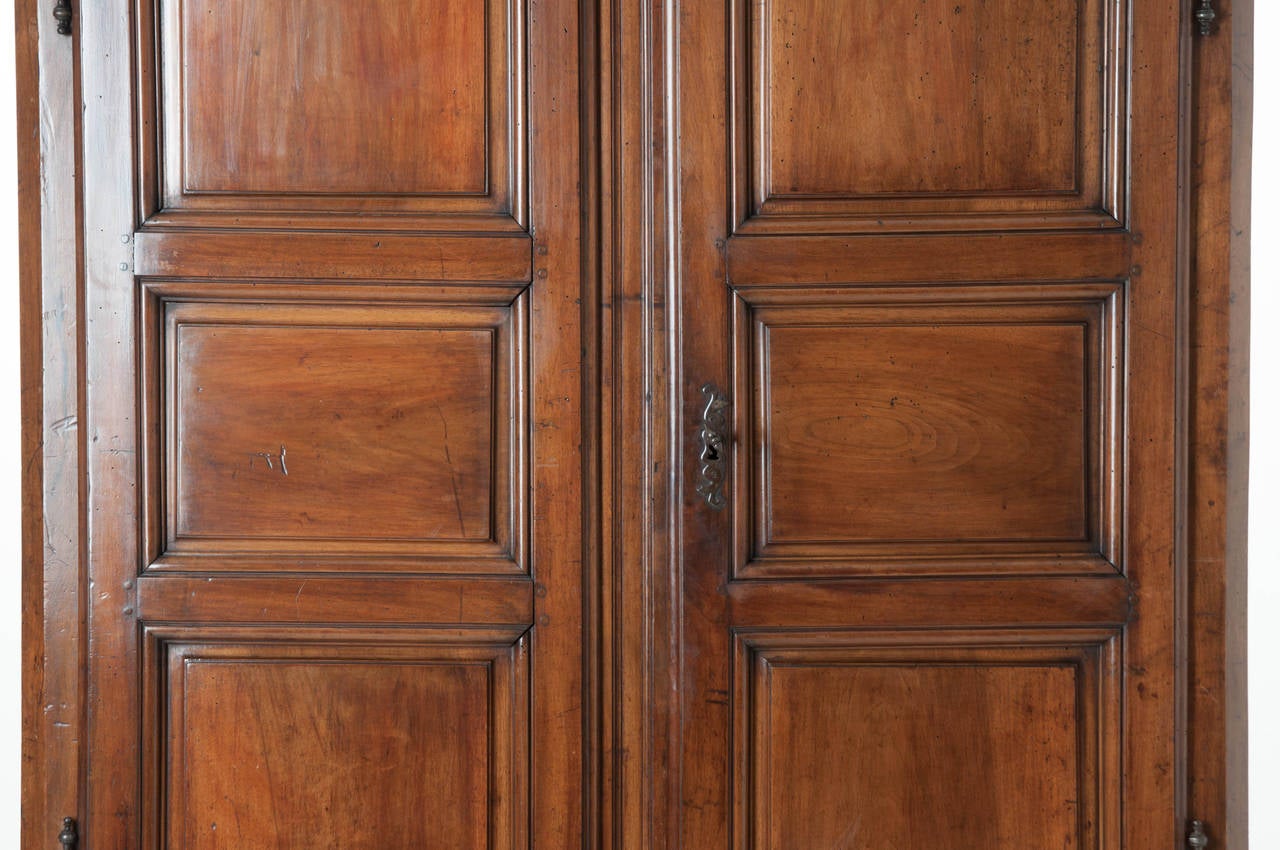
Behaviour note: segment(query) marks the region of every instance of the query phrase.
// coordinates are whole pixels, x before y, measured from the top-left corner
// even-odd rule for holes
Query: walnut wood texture
[[[983,227],[981,216],[993,214],[1023,226],[1045,226],[1092,219],[1100,226],[1115,226],[1122,217],[1124,112],[1116,96],[1125,72],[1126,19],[1116,0],[1058,0],[1028,5],[1009,0],[971,4],[937,0],[883,4],[873,12],[829,0],[768,3],[733,3],[732,55],[736,217],[743,232],[867,229],[919,225],[916,215],[947,214],[958,228]]]
[[[749,290],[735,301],[737,347],[735,351],[739,487],[736,493],[735,576],[743,578],[795,573],[845,575],[904,568],[949,571],[1113,571],[1119,568],[1118,472],[1124,464],[1115,422],[1123,395],[1120,288],[1102,284],[1079,287],[1073,302],[1058,287],[817,290]]]
[[[232,633],[148,628],[143,660],[149,704],[156,706],[151,731],[156,758],[144,783],[153,805],[164,812],[162,846],[204,848],[296,845],[301,840],[321,846],[381,847],[508,848],[528,847],[528,682],[528,641],[517,633],[464,631],[437,633],[350,631],[340,642],[298,641],[299,633],[254,629]]]
[[[76,92],[73,41],[57,33],[57,24],[45,3],[21,0],[15,4],[18,98],[18,200],[22,413],[22,782],[21,847],[53,846],[64,818],[82,816],[80,759],[82,755],[84,688],[82,663],[87,634],[83,613],[84,602],[81,485],[83,433],[79,404],[82,383],[79,356],[81,294],[78,285]]]
[[[933,635],[930,639],[868,632],[857,636],[744,634],[735,641],[735,697],[746,707],[737,720],[735,754],[735,823],[748,847],[944,846],[977,850],[989,847],[1092,847],[1115,842],[1117,800],[1097,795],[1093,789],[1117,768],[1114,745],[1120,715],[1114,693],[1117,654],[1114,644],[1096,635],[1063,633],[1052,636],[1062,645],[1040,645],[991,633]],[[962,797],[967,805],[938,805],[946,797]]]
[[[1216,36],[1198,40],[1191,54],[1193,119],[1191,231],[1192,235],[1189,348],[1189,410],[1187,503],[1189,583],[1188,592],[1188,793],[1188,815],[1204,822],[1211,847],[1248,848],[1246,637],[1249,334],[1250,218],[1250,161],[1253,96],[1253,0],[1225,0],[1214,5],[1218,15]]]
[[[87,846],[129,848],[252,846],[571,846],[590,829],[591,700],[587,687],[590,538],[583,532],[593,443],[584,432],[583,364],[593,355],[582,307],[591,283],[583,243],[579,10],[572,2],[537,6],[427,2],[371,10],[336,2],[210,4],[116,0],[79,10],[76,41],[37,42],[75,52],[85,108],[79,117],[83,242],[58,284],[84,299],[59,313],[50,292],[26,296],[58,320],[56,337],[34,351],[68,373],[72,418],[35,417],[28,440],[64,432],[79,445],[60,499],[80,502],[45,523],[46,532],[84,534],[76,554],[44,542],[47,593],[63,620],[49,620],[38,595],[26,616],[59,663],[34,692],[60,706],[29,705],[31,723],[66,722],[78,750],[41,736],[45,766],[59,776],[29,808],[37,819],[75,815]],[[546,151],[535,174],[523,167],[528,148]]]
[[[78,9],[75,39],[56,36],[47,9],[19,0],[24,424],[24,846],[48,845],[71,814],[91,847],[219,846],[195,809],[217,809],[222,788],[257,787],[244,810],[265,846],[292,846],[300,817],[319,824],[318,846],[370,846],[368,835],[462,847],[713,848],[819,846],[840,842],[860,810],[903,846],[1054,846],[1167,848],[1181,841],[1184,814],[1205,818],[1216,846],[1243,847],[1242,576],[1241,356],[1246,244],[1248,6],[1219,0],[1225,40],[1192,42],[1171,0],[967,4],[887,3],[879,26],[834,3],[487,3],[488,19],[432,28],[444,3],[405,3],[364,27],[351,4],[233,2],[217,9],[289,27],[288,10],[320,13],[322,42],[349,21],[333,67],[406,65],[419,90],[392,99],[393,78],[318,72],[295,98],[263,84],[305,59],[255,32],[184,41],[170,0],[112,0]],[[499,434],[525,438],[513,471],[513,560],[438,551],[372,552],[372,533],[417,524],[398,499],[331,550],[313,534],[310,553],[229,551],[255,515],[224,512],[233,533],[185,564],[151,558],[163,502],[160,411],[201,403],[165,394],[161,317],[168,308],[233,318],[239,333],[270,342],[233,376],[294,394],[291,332],[326,333],[328,358],[408,332],[510,333],[513,418],[489,423],[489,477],[497,482]],[[751,312],[773,317],[810,312],[823,320],[785,332],[822,335],[847,398],[867,372],[936,400],[939,381],[996,404],[977,433],[1037,434],[1066,468],[1086,470],[1078,508],[1057,465],[1018,529],[1088,527],[1082,539],[1000,553],[986,540],[906,540],[905,527],[977,526],[982,500],[925,512],[900,494],[884,540],[832,542],[846,527],[810,507],[790,518],[829,536],[802,560],[739,558],[755,544],[738,510],[711,516],[691,497],[697,389],[709,377],[750,396]],[[218,191],[186,191],[176,69],[187,51],[227,86],[283,108],[253,128],[257,142],[298,134],[297,111],[313,110],[335,158],[312,146],[287,159],[262,144],[232,173],[209,131],[193,143]],[[486,95],[411,137],[381,117],[440,105],[423,57],[440,49],[459,79],[484,65]],[[455,388],[467,466],[480,469],[479,388],[452,374],[437,389]],[[799,426],[819,412],[821,375],[796,344],[791,366],[808,381],[776,415]],[[384,172],[340,126],[383,105],[370,130],[397,166]],[[340,766],[308,785],[248,766],[253,758]],[[933,356],[901,371],[882,350],[895,329]],[[447,808],[424,803],[409,761],[436,765]],[[894,71],[922,52],[936,68],[972,65],[978,78]],[[1004,327],[1030,356],[990,365],[1001,344],[977,342]],[[920,820],[901,814],[931,777],[947,777]],[[397,427],[376,402],[355,419],[363,434]],[[327,815],[321,798],[346,774],[364,780]],[[161,793],[175,763],[201,802]],[[416,8],[429,26],[400,32],[386,23]],[[297,410],[279,422],[337,443]],[[856,45],[875,85],[861,85],[844,45]],[[256,438],[272,427],[228,417],[231,431]],[[376,775],[362,755],[386,746],[396,751]],[[414,382],[410,351],[387,404]],[[755,494],[735,471],[728,492],[745,506]],[[384,445],[369,477],[396,478]],[[450,168],[406,154],[438,145]],[[280,59],[266,69],[251,55],[258,40]],[[508,395],[489,366],[490,410]],[[488,496],[493,531],[504,503],[494,482]],[[321,321],[266,323],[283,309]],[[340,500],[335,481],[319,481],[317,499]],[[870,155],[918,159],[864,169]],[[322,410],[328,397],[312,385],[305,409]],[[1179,239],[1196,250],[1179,278]],[[835,451],[833,465],[859,471],[853,455]],[[431,493],[426,518],[454,504]],[[933,115],[947,132],[910,132]],[[234,741],[236,765],[208,742]],[[1043,460],[1025,452],[1011,480]],[[209,702],[245,707],[234,721]],[[949,421],[936,402],[923,422]],[[465,329],[447,317],[487,317]]]
[[[418,0],[357,10],[333,0],[194,2],[147,0],[139,3],[139,96],[142,113],[140,164],[146,217],[178,223],[195,219],[238,227],[270,221],[272,212],[293,212],[318,224],[340,217],[350,227],[481,229],[521,229],[528,224],[524,134],[526,34],[522,7],[504,0]],[[282,32],[300,32],[297,41],[278,38]]]
[[[466,303],[489,289],[455,291],[461,303],[420,305],[408,300],[356,307],[337,301],[303,306],[287,300],[286,290],[276,289],[277,300],[264,303],[234,300],[243,285],[227,284],[218,290],[229,300],[217,303],[186,300],[169,284],[148,284],[143,319],[145,460],[148,569],[268,569],[405,569],[436,572],[524,572],[526,499],[525,330],[525,295],[495,306]]]
[[[1190,33],[1176,0],[1023,4],[886,2],[869,21],[850,6],[819,2],[682,6],[666,60],[677,127],[663,150],[679,199],[669,203],[669,273],[677,313],[670,366],[679,400],[673,480],[684,486],[669,548],[676,599],[678,768],[666,847],[786,849],[884,841],[886,846],[1055,846],[1157,848],[1175,846],[1183,834],[1185,672],[1179,472],[1187,429],[1180,362],[1187,316],[1184,242],[1188,119],[1179,80]],[[920,678],[989,627],[1011,644],[1040,645],[1062,628],[1087,630],[1115,649],[1105,698],[1068,703],[1051,695],[1077,693],[1066,681],[1036,685],[1059,730],[1087,728],[1093,710],[1114,718],[1095,768],[1044,769],[1045,786],[1020,785],[1020,801],[1045,794],[1019,814],[985,794],[1029,764],[1052,765],[1072,732],[1023,735],[1013,717],[979,709],[972,695],[1002,676],[998,653],[971,659],[966,674]],[[911,696],[838,665],[767,704],[769,690],[743,690],[745,678],[780,675],[734,665],[735,644],[750,633],[820,640],[823,651],[854,653],[870,628],[920,648],[894,687],[912,686]],[[711,512],[692,492],[701,384],[735,387],[733,511]],[[946,782],[911,826],[893,814],[958,758],[927,756],[934,745],[992,765],[985,783]],[[912,718],[938,702],[975,716],[939,723],[926,743]],[[906,753],[872,782],[865,773],[881,746]],[[1007,541],[1034,538],[1047,549],[1003,563]],[[1084,800],[1116,802],[1109,814],[1083,815]],[[759,759],[783,771],[773,792]],[[1017,754],[1003,750],[1003,735],[1024,738]],[[1034,97],[1034,117],[1016,105]]]

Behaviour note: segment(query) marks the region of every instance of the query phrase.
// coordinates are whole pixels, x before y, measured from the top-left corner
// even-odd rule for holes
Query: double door
[[[543,0],[101,0],[76,9],[70,50],[78,83],[79,233],[68,383],[81,486],[62,523],[79,557],[45,564],[50,585],[43,643],[54,730],[40,814],[71,814],[87,850],[664,847],[694,850],[822,850],[826,848],[1166,850],[1181,839],[1183,767],[1178,474],[1184,237],[1180,69],[1190,24],[1175,0],[735,0],[627,6]]]

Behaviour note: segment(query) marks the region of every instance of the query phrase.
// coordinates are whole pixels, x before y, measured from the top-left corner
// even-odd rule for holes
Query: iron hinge
[[[1213,6],[1213,0],[1198,0],[1198,5],[1194,12],[1194,17],[1198,25],[1198,31],[1201,36],[1207,36],[1212,34],[1214,30],[1214,24],[1217,18],[1217,14]]]
[[[1188,850],[1203,850],[1208,847],[1209,841],[1204,829],[1203,823],[1198,820],[1192,820],[1187,834],[1186,843]]]
[[[71,817],[64,817],[62,824],[62,828],[58,836],[58,840],[63,850],[75,850],[79,841],[79,837],[75,819]]]
[[[57,0],[53,10],[53,16],[57,22],[57,33],[64,35],[70,35],[72,31],[72,23],[73,12],[70,0]]]

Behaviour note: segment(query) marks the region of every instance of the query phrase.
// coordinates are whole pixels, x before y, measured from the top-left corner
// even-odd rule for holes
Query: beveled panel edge
[[[530,282],[532,278],[532,239],[524,234],[505,236],[457,236],[366,233],[318,233],[256,230],[241,233],[203,230],[144,230],[134,234],[134,275],[145,277],[241,279],[247,278],[335,280],[487,282]]]
[[[403,199],[391,209],[368,210],[369,199],[397,200],[395,195],[350,193],[327,196],[290,210],[289,203],[307,199],[306,195],[233,193],[225,209],[166,207],[162,154],[170,141],[162,95],[165,58],[160,56],[162,38],[159,5],[164,0],[130,0],[135,17],[131,42],[135,82],[141,97],[136,110],[137,199],[142,221],[162,226],[199,226],[228,228],[283,227],[305,229],[527,232],[529,222],[528,55],[529,34],[524,0],[505,0],[503,14],[493,14],[497,0],[488,0],[486,44],[486,193],[472,197],[453,198],[450,194],[426,193]],[[505,94],[506,135],[500,136],[501,123],[494,120],[495,94]],[[278,210],[233,207],[255,198],[275,198]],[[413,208],[413,200],[426,198],[445,202],[443,209]],[[346,209],[325,209],[323,203],[332,199],[348,199]],[[497,57],[506,58],[499,74],[492,67]],[[506,35],[505,44],[494,45],[495,32]]]
[[[1061,283],[1023,281],[1004,285],[873,287],[777,287],[738,290],[734,294],[732,345],[735,449],[731,492],[732,580],[790,579],[931,576],[1103,576],[1124,574],[1123,549],[1125,365],[1125,304],[1128,281],[1076,281]],[[958,306],[1077,308],[1078,315],[1063,315],[1085,323],[1086,339],[1097,347],[1092,364],[1086,359],[1086,393],[1096,408],[1097,421],[1086,430],[1087,518],[1089,541],[935,541],[898,543],[894,541],[830,542],[811,554],[802,554],[803,544],[758,542],[754,505],[758,487],[754,452],[742,450],[757,412],[751,404],[756,343],[752,315],[756,308],[924,307]]]
[[[489,725],[510,731],[505,749],[510,762],[511,794],[501,801],[509,815],[512,850],[523,846],[530,818],[528,767],[530,723],[529,698],[529,626],[382,628],[361,623],[338,627],[215,625],[143,623],[140,643],[142,752],[138,754],[141,764],[142,798],[156,816],[139,820],[143,850],[158,850],[165,846],[163,813],[167,811],[167,735],[172,726],[167,698],[173,685],[168,681],[166,662],[173,662],[172,650],[178,649],[178,660],[185,661],[191,648],[202,648],[220,658],[239,649],[274,647],[276,660],[315,659],[323,662],[332,658],[357,662],[438,662],[486,666],[488,670]],[[255,656],[243,654],[243,660],[253,661]],[[496,772],[491,767],[489,773],[491,783]]]
[[[140,483],[138,491],[142,560],[138,573],[208,573],[211,560],[225,564],[215,574],[226,575],[264,573],[383,573],[474,576],[529,574],[528,457],[528,286],[458,285],[438,287],[404,284],[357,285],[323,282],[293,283],[151,279],[138,281]],[[167,383],[165,367],[166,312],[170,304],[229,306],[274,305],[281,308],[403,306],[429,308],[472,308],[492,313],[494,331],[504,331],[495,352],[495,371],[506,375],[509,399],[496,412],[505,411],[510,428],[495,435],[510,455],[507,470],[493,469],[495,481],[491,540],[470,543],[465,541],[424,552],[417,541],[316,540],[325,544],[326,554],[270,547],[259,537],[212,552],[168,539],[166,516],[171,497],[164,476],[167,438],[163,404]],[[500,523],[502,502],[506,503],[507,523]],[[346,543],[349,551],[332,549]]]
[[[1045,197],[1061,199],[1054,204],[1009,211],[996,206],[1017,194],[988,193],[951,195],[924,194],[914,199],[909,196],[851,196],[847,198],[773,198],[762,184],[756,128],[759,70],[745,0],[732,0],[729,21],[727,164],[730,188],[730,233],[734,235],[801,234],[863,234],[879,232],[939,233],[957,231],[1105,230],[1123,228],[1127,223],[1127,152],[1130,53],[1128,32],[1132,0],[1100,0],[1099,85],[1098,95],[1099,144],[1093,193],[1082,187],[1074,193],[1042,193]],[[1079,104],[1086,94],[1084,73],[1079,76],[1077,100],[1077,126],[1079,122]],[[1081,172],[1085,153],[1079,149],[1077,132],[1077,180]],[[955,198],[970,199],[971,209],[956,206]]]
[[[734,236],[774,236],[865,235],[900,233],[924,235],[963,232],[999,232],[1018,233],[1077,231],[1091,232],[1122,230],[1126,225],[1118,213],[1105,208],[1091,209],[1038,210],[1021,213],[1006,213],[992,210],[969,213],[946,211],[928,214],[915,210],[896,212],[877,211],[853,215],[820,214],[810,213],[792,215],[778,213],[749,216],[732,230]]]
[[[861,655],[867,664],[956,664],[1012,666],[1031,664],[1072,667],[1076,671],[1078,736],[1082,780],[1091,772],[1095,781],[1089,801],[1080,807],[1079,830],[1081,848],[1120,848],[1122,757],[1122,718],[1118,696],[1121,677],[1120,627],[1086,628],[1027,627],[1016,629],[987,629],[911,631],[829,630],[767,630],[733,629],[730,653],[733,673],[731,735],[733,848],[743,850],[752,847],[751,784],[757,769],[750,741],[760,704],[758,672],[767,674],[770,659],[808,657],[828,663],[857,665]]]

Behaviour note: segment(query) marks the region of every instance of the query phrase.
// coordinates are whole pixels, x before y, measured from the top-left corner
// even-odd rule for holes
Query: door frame
[[[584,251],[594,252],[599,268],[596,297],[583,304],[584,327],[599,343],[588,348],[584,386],[600,394],[586,421],[596,423],[598,454],[588,468],[601,500],[587,499],[597,566],[589,637],[597,652],[587,679],[596,736],[585,847],[671,848],[677,789],[664,779],[677,762],[672,659],[678,614],[671,567],[681,534],[678,517],[685,480],[680,465],[679,323],[669,305],[680,303],[670,254],[674,136],[671,43],[678,16],[675,0],[628,3],[582,2],[583,69],[598,72],[581,87],[586,147]],[[1216,33],[1209,38],[1192,37],[1189,21],[1181,65],[1189,132],[1182,145],[1189,190],[1181,346],[1185,414],[1177,425],[1183,463],[1178,473],[1182,535],[1186,758],[1187,815],[1205,821],[1214,849],[1247,847],[1247,753],[1245,686],[1250,157],[1252,113],[1253,0],[1217,0]],[[16,0],[22,423],[22,847],[52,846],[64,816],[76,816],[82,804],[84,599],[81,500],[85,479],[80,414],[82,243],[77,157],[79,88],[74,61],[75,37],[61,36],[45,0]]]

